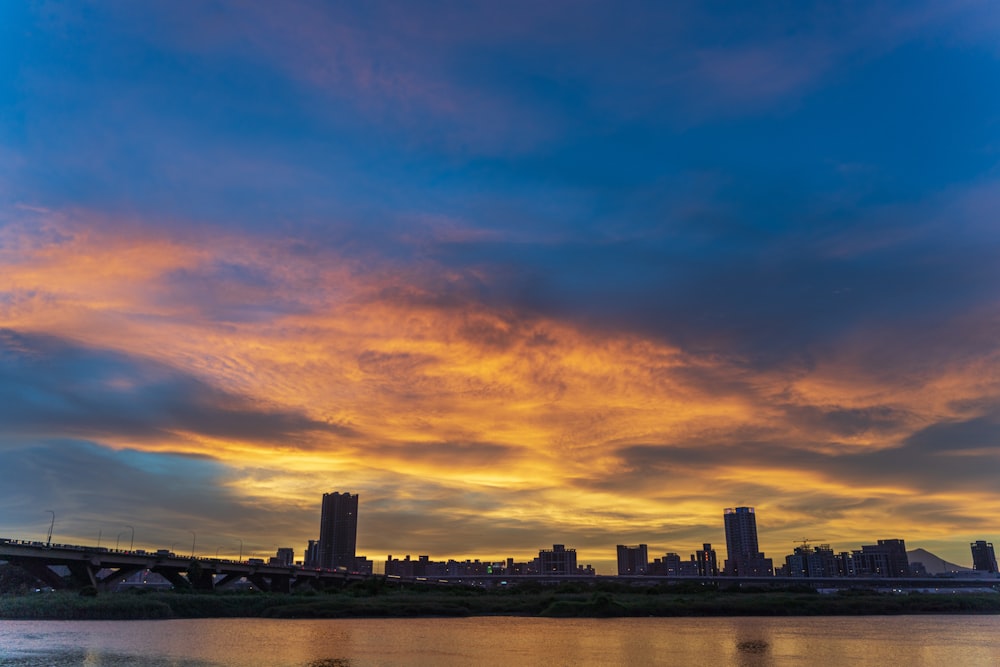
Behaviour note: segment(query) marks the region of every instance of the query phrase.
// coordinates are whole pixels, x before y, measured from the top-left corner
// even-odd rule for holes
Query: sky
[[[321,2],[4,2],[0,16],[0,536],[44,540],[54,513],[53,542],[123,544],[225,555],[266,554],[318,538],[321,495],[333,491],[359,493],[358,554],[521,560],[560,542],[603,573],[614,573],[615,544],[649,544],[650,556],[689,554],[708,541],[724,552],[723,509],[755,506],[762,550],[780,564],[802,538],[846,551],[890,537],[970,567],[970,540],[1000,540],[1000,90],[1000,9],[992,0],[824,2]]]

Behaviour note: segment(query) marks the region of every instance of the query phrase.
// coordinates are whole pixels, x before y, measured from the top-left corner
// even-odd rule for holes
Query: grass
[[[505,615],[565,617],[687,616],[769,616],[1000,613],[1000,594],[912,594],[849,593],[828,595],[800,592],[732,592],[709,590],[681,593],[658,590],[580,590],[565,586],[551,589],[487,592],[475,590],[381,590],[374,593],[362,590],[301,594],[157,592],[126,592],[89,597],[67,592],[41,593],[0,597],[0,619],[105,620],[228,617],[309,618],[442,617]]]

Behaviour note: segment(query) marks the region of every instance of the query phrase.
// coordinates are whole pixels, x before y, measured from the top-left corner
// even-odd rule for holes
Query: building
[[[904,539],[885,539],[878,540],[876,545],[863,545],[861,549],[853,552],[853,562],[856,576],[900,578],[910,576],[909,562]]]
[[[682,560],[679,554],[675,552],[666,552],[662,560],[662,568],[664,576],[679,576],[681,573]]]
[[[973,569],[977,571],[983,571],[993,573],[998,573],[998,566],[993,544],[980,540],[970,544],[973,561]]]
[[[566,549],[564,545],[560,544],[554,544],[552,550],[546,549],[540,550],[538,560],[538,574],[570,575],[577,574],[577,555],[575,549]]]
[[[316,540],[308,540],[308,545],[305,549],[303,559],[303,566],[310,568],[314,568],[318,567],[319,558],[318,541]]]
[[[702,549],[696,551],[697,570],[698,576],[718,576],[719,572],[718,568],[716,551],[712,547],[710,543],[704,543]]]
[[[269,565],[286,566],[290,566],[294,564],[294,549],[286,547],[284,548],[278,548],[275,556],[269,559]]]
[[[634,546],[617,545],[618,575],[622,576],[629,575],[646,575],[649,569],[648,550],[646,543]]]
[[[735,508],[726,508],[724,512],[724,522],[728,557],[725,563],[725,574],[729,576],[773,576],[773,565],[771,559],[767,559],[758,547],[757,530],[754,507],[737,507]]]
[[[852,577],[857,575],[852,553],[848,551],[844,551],[835,555],[835,564],[837,576]]]
[[[323,494],[321,514],[320,536],[317,551],[317,562],[314,567],[333,569],[340,567],[351,570],[355,567],[358,506],[358,494],[333,492]]]
[[[825,544],[810,548],[806,543],[801,546],[795,548],[792,555],[786,556],[785,575],[791,577],[830,577],[839,576],[839,568],[836,557],[830,546]]]

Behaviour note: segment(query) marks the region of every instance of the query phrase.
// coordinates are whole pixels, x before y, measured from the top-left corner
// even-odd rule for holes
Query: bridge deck
[[[55,565],[67,566],[81,580],[106,589],[127,573],[149,570],[159,573],[176,585],[189,585],[198,588],[214,588],[217,581],[229,582],[244,577],[265,590],[288,590],[302,584],[323,585],[369,579],[372,575],[353,572],[325,570],[213,558],[178,556],[174,553],[113,550],[94,547],[42,543],[0,538],[0,559],[21,565],[51,585],[65,583],[48,568]],[[491,574],[432,577],[385,577],[390,582],[438,585],[466,585],[483,586],[510,585],[529,581],[545,583],[612,581],[637,585],[690,582],[731,586],[743,585],[754,586],[809,585],[819,588],[884,588],[911,589],[948,588],[1000,588],[998,575],[979,576],[883,578],[879,577],[828,577],[816,578],[786,577],[622,576],[580,575],[507,575]],[[114,574],[101,581],[96,578],[100,570],[114,570]]]

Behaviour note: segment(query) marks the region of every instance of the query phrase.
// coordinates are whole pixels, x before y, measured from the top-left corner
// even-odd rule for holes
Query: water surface
[[[887,665],[968,667],[1000,665],[1000,616],[944,616],[577,619],[552,619],[517,617],[486,617],[451,619],[342,619],[320,620],[224,619],[146,621],[0,621],[0,665],[14,667],[120,667],[138,665],[157,667],[360,667],[406,665],[436,667],[562,665],[682,665],[686,667],[705,665],[776,666],[791,665]]]

